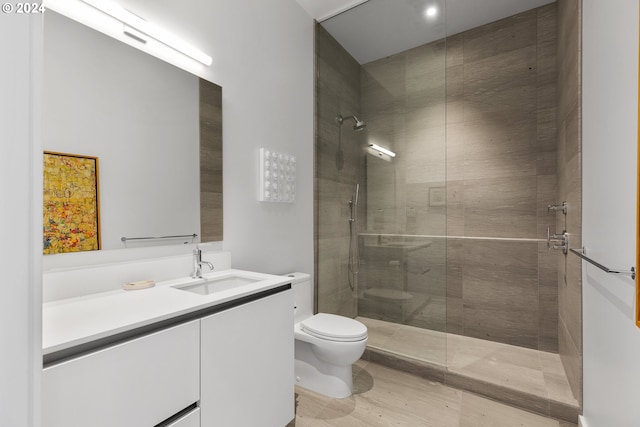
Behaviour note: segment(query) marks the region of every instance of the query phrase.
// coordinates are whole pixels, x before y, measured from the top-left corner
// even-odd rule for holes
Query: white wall
[[[207,13],[199,16],[199,20],[191,24],[203,29],[208,50],[214,58],[210,79],[223,87],[224,215],[224,247],[231,252],[234,267],[276,274],[294,271],[313,272],[313,21],[294,0],[265,1],[261,0],[223,0],[212,2],[204,0],[199,2]],[[297,156],[297,188],[295,204],[272,204],[258,202],[258,150],[260,146]]]
[[[587,254],[610,268],[626,269],[635,264],[635,236],[637,151],[638,75],[638,0],[625,0],[603,3],[597,0],[583,0],[583,243],[587,250]],[[635,285],[631,278],[609,275],[583,263],[584,410],[583,425],[590,427],[634,427],[640,425],[640,406],[638,402],[638,382],[640,378],[640,329],[634,325]]]
[[[3,65],[0,69],[0,164],[0,191],[3,207],[0,211],[2,234],[0,241],[0,293],[0,425],[16,427],[38,427],[39,421],[41,350],[41,247],[42,242],[41,183],[42,169],[40,137],[40,101],[42,56],[41,49],[41,16],[0,14],[0,53]]]

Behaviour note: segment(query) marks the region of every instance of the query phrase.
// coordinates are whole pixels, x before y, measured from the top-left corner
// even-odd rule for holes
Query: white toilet
[[[342,398],[350,396],[353,390],[352,373],[352,364],[361,357],[365,349],[368,335],[366,326],[360,322],[346,317],[325,313],[313,314],[313,295],[310,275],[303,273],[293,273],[287,276],[292,278],[292,286],[294,293],[295,372],[297,384],[312,391],[334,398]]]

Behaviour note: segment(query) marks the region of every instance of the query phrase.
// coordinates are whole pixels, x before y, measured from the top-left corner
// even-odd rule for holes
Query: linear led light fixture
[[[134,39],[145,42],[141,35],[147,36],[207,66],[211,65],[212,61],[211,57],[189,44],[169,33],[151,24],[115,3],[107,0],[82,0],[82,2],[119,21],[123,24],[123,32],[129,36],[135,35]]]
[[[395,157],[396,155],[396,153],[392,151],[378,145],[374,143],[370,143],[372,144],[369,144],[369,147],[379,152],[387,155],[391,157]]]

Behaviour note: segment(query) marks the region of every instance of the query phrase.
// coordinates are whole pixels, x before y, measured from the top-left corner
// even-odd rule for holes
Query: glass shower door
[[[446,365],[446,163],[446,57],[443,14],[435,18],[425,15],[428,2],[370,0],[366,3],[317,25],[316,35],[317,80],[316,85],[317,134],[316,145],[316,286],[318,310],[357,318],[369,327],[369,348],[419,360],[440,367]],[[414,31],[413,44],[399,46],[378,56],[344,36],[345,32],[360,33],[360,39],[369,39],[370,45],[386,44],[385,31],[391,28],[395,31]],[[339,117],[355,116],[367,126],[364,130],[357,129],[356,120],[335,120]],[[386,18],[376,21],[378,25],[367,25],[375,13],[382,13]],[[408,16],[412,22],[401,24],[386,21]],[[353,248],[355,244],[359,269],[354,269]],[[356,185],[359,189],[358,205],[353,207]],[[430,32],[429,39],[422,39],[427,25]],[[355,207],[358,221],[352,221]]]
[[[374,336],[371,346],[440,366],[446,365],[446,115],[445,41],[441,39],[363,65],[361,69],[362,113],[368,122],[365,146],[377,145],[390,149],[396,156],[380,156],[370,149],[366,149],[367,219],[360,234],[362,242],[362,265],[358,298],[358,314],[374,331],[380,327],[389,335],[379,340]]]

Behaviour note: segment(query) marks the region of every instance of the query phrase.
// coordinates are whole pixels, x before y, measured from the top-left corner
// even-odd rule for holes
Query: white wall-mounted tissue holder
[[[296,161],[295,156],[282,153],[278,153],[265,148],[260,148],[259,152],[260,178],[259,201],[270,202],[294,203],[296,195]]]

